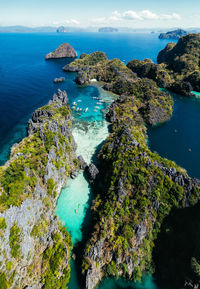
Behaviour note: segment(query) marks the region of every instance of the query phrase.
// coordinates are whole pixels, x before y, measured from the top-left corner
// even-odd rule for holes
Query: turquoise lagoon
[[[95,86],[98,92],[97,96],[100,100],[104,100],[101,110],[94,107],[96,107],[90,95],[84,96],[84,100],[80,97],[74,101],[84,109],[86,104],[90,106],[87,112],[80,115],[74,112],[73,136],[77,145],[77,155],[82,155],[84,159],[88,164],[93,160],[95,163],[95,158],[98,148],[105,140],[109,134],[108,127],[108,123],[105,119],[105,114],[108,106],[116,97],[116,96],[103,90],[102,87]],[[57,205],[56,213],[67,228],[68,232],[71,234],[74,247],[76,250],[78,245],[82,240],[82,233],[83,227],[89,226],[90,224],[85,224],[85,218],[86,214],[90,209],[89,205],[93,197],[92,190],[82,171],[76,178],[68,180],[66,186],[62,191],[59,197]],[[110,278],[107,279],[99,285],[99,289],[131,288],[144,289],[156,289],[157,287],[150,276],[146,276],[142,283],[135,284],[134,282],[129,282],[120,278],[118,280]],[[80,289],[85,287],[79,279],[76,265],[74,260],[71,260],[71,265],[72,271],[69,286],[70,289]]]

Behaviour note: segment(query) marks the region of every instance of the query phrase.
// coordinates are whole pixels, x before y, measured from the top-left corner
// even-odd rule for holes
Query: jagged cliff
[[[107,116],[111,124],[111,133],[102,148],[98,157],[98,173],[94,182],[94,187],[98,193],[93,205],[93,211],[95,223],[93,233],[86,245],[82,270],[86,278],[86,289],[96,288],[97,284],[106,276],[122,276],[129,279],[140,280],[143,272],[148,271],[153,272],[152,251],[163,220],[173,208],[181,208],[195,205],[200,197],[200,181],[189,177],[185,171],[174,163],[150,151],[147,146],[146,123],[153,125],[167,120],[171,117],[173,102],[169,94],[161,91],[154,81],[147,78],[141,79],[121,62],[117,59],[109,61],[104,53],[96,52],[89,55],[82,55],[81,59],[77,60],[66,66],[64,70],[78,72],[76,80],[77,84],[88,84],[94,78],[104,82],[104,88],[119,95],[118,99],[113,103]]]
[[[69,175],[77,167],[77,160],[75,154],[75,144],[72,136],[71,127],[72,116],[68,104],[68,98],[66,92],[59,91],[54,95],[47,105],[36,110],[33,114],[28,126],[28,136],[19,143],[13,146],[10,158],[6,164],[0,168],[0,288],[32,288],[36,289],[43,288],[64,288],[68,282],[70,274],[70,267],[69,263],[71,243],[71,238],[64,227],[63,228],[54,214],[57,198]]]

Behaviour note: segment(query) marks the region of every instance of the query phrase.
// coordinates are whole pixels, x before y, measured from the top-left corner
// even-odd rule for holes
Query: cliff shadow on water
[[[199,242],[200,236],[200,204],[198,203],[195,207],[180,209],[172,210],[169,216],[165,218],[165,219],[161,227],[161,230],[155,243],[155,246],[153,252],[153,258],[155,266],[155,277],[157,281],[157,285],[160,287],[165,288],[178,289],[183,288],[185,280],[189,280],[192,276],[192,269],[191,265],[192,257],[199,258],[200,256],[200,246]]]

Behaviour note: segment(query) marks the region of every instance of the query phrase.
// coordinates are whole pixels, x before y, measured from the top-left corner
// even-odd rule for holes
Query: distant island
[[[85,32],[89,30],[89,29],[77,27],[71,27],[71,26],[69,27],[61,26],[57,28],[56,32],[58,33],[62,33],[75,32]]]
[[[181,29],[177,29],[177,30],[170,31],[166,33],[162,33],[159,35],[159,39],[178,39],[183,36],[187,35],[189,33],[186,31]]]
[[[98,29],[98,32],[119,32],[118,28],[108,27],[102,27]]]
[[[0,33],[33,33],[48,32],[56,32],[56,28],[55,27],[47,26],[33,27],[29,27],[18,25],[14,26],[0,26]]]

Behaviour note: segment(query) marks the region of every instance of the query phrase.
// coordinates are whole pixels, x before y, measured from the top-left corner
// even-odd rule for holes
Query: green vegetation
[[[7,226],[7,225],[4,218],[2,217],[0,217],[0,230],[5,230]]]
[[[21,255],[21,248],[20,244],[22,236],[21,235],[21,230],[15,223],[11,228],[10,230],[9,243],[11,250],[11,256],[15,258],[16,259],[18,259]]]
[[[43,107],[37,110],[43,112],[40,117],[41,121],[43,121],[43,134],[37,132],[24,139],[13,151],[12,156],[18,155],[18,157],[11,158],[11,160],[2,167],[0,169],[0,182],[1,186],[0,205],[0,212],[4,211],[12,205],[14,206],[18,206],[29,196],[31,196],[37,183],[45,174],[45,170],[47,163],[47,157],[50,150],[52,147],[56,151],[58,158],[56,161],[56,166],[59,170],[60,166],[65,166],[64,156],[64,152],[69,151],[69,147],[68,143],[72,140],[67,139],[61,134],[60,129],[56,132],[50,130],[51,122],[55,121],[59,123],[61,127],[64,123],[71,115],[68,106],[57,107],[57,103],[54,103]],[[26,168],[28,169],[29,173],[26,173]],[[51,118],[46,116],[51,115]],[[57,135],[58,137],[58,143],[57,140]]]
[[[0,272],[0,288],[5,289],[9,289],[10,287],[10,285],[8,281],[7,280],[5,273]]]
[[[200,83],[199,85],[200,73],[199,61],[200,53],[200,34],[196,33],[197,34],[190,34],[180,38],[177,44],[168,44],[165,49],[160,52],[157,59],[159,63],[163,63],[166,65],[167,69],[173,71],[173,76],[176,82],[180,81],[183,82],[189,82],[191,85],[191,90],[200,91]]]
[[[107,61],[107,57],[106,57],[105,53],[96,51],[98,52],[96,52],[89,54],[82,54],[82,55],[79,60],[78,58],[69,64],[69,67],[74,67],[79,66],[77,67],[82,67],[86,65],[93,66],[95,66],[102,62]]]
[[[60,229],[61,233],[57,232],[53,234],[52,239],[53,237],[53,246],[49,247],[44,251],[43,256],[43,273],[42,278],[43,288],[45,289],[49,289],[53,288],[58,289],[65,289],[70,277],[70,268],[68,265],[66,268],[66,263],[69,263],[70,259],[70,249],[72,245],[71,236],[67,233],[65,228],[60,227]],[[63,274],[59,273],[61,268],[65,268],[62,273]]]
[[[157,83],[159,87],[166,88],[180,94],[186,95],[190,95],[192,90],[200,91],[200,69],[199,65],[200,49],[200,34],[190,34],[180,38],[177,44],[173,43],[168,43],[166,47],[159,54],[157,60],[159,64],[155,64],[149,59],[145,59],[141,61],[135,59],[129,62],[127,66],[129,68],[139,76],[143,78],[147,77],[153,80]]]

